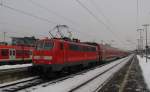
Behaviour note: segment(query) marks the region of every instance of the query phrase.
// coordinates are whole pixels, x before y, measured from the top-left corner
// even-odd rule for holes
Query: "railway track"
[[[65,75],[62,76],[64,77],[60,76],[62,77],[57,79],[51,80],[44,80],[40,78],[36,78],[31,80],[29,80],[18,82],[3,86],[0,86],[0,91],[3,92],[13,92],[26,90],[27,92],[33,89],[37,89],[36,87],[40,86],[42,87],[46,87],[54,84],[59,83],[66,80],[74,77],[78,75],[84,75],[84,73],[88,72],[88,71],[96,69],[104,66],[108,64],[103,64],[105,65],[102,65],[89,69],[79,72],[75,74],[71,74],[67,76]],[[113,68],[121,63],[122,62],[118,63],[115,65],[104,71],[100,74],[99,74],[93,78],[77,86],[71,90],[69,91],[71,92],[75,91],[77,89],[81,87],[79,86],[83,86],[96,78],[101,75],[104,74]],[[125,60],[129,59],[127,58],[123,59]]]
[[[11,73],[15,71],[25,71],[29,68],[27,67],[22,67],[24,68],[19,68],[7,69],[0,70],[0,75],[2,75],[7,73]]]
[[[96,83],[93,81],[96,81],[102,78],[104,77],[102,76],[109,76],[109,73],[113,71],[113,69],[117,68],[119,65],[124,63],[126,62],[121,62],[117,64],[104,71],[97,75],[88,80],[77,86],[71,89],[69,92],[85,92],[90,91],[86,89],[90,86],[88,85],[94,85],[91,83]],[[113,75],[112,75],[106,80],[105,80],[99,84],[94,86],[98,86],[94,89],[93,88],[91,92],[99,92],[99,91],[106,83],[112,79]],[[133,55],[133,57],[128,61],[133,61],[131,60],[135,57]]]
[[[67,76],[54,80],[50,81],[52,80],[44,80],[39,77],[35,77],[34,79],[34,77],[28,80],[25,79],[25,80],[12,83],[4,85],[0,85],[0,92],[14,92],[28,88],[34,86],[42,84],[44,84],[41,86],[45,87],[51,84],[59,82],[69,78],[71,78],[76,75],[78,75],[82,73],[84,73],[92,69],[86,69],[88,70],[85,70],[81,72],[75,73],[77,74],[72,74],[68,76]],[[101,66],[103,66],[102,64]],[[98,67],[100,67],[99,65]],[[93,69],[95,68],[91,68]]]
[[[7,82],[9,82],[13,81],[27,77],[34,76],[28,72],[28,68],[31,66],[28,67],[23,67],[17,68],[5,69],[1,69],[0,72],[0,77],[1,75],[0,80],[0,84]]]
[[[26,88],[32,86],[30,85],[34,86],[36,84],[44,83],[44,81],[37,76],[33,77],[21,80],[22,81],[18,81],[4,85],[1,85],[0,88],[0,92],[13,92]]]
[[[25,89],[23,90],[27,90],[25,91],[29,92],[33,90],[37,91],[34,89],[38,89],[38,87],[47,87],[52,86],[56,84],[60,85],[58,84],[65,81],[66,81],[75,77],[75,76],[79,76],[83,75],[89,71],[94,70],[98,68],[104,67],[104,66],[109,64],[106,64],[102,65],[101,65],[97,67],[83,71],[78,73],[67,76],[53,81],[47,82],[43,84],[33,87]],[[116,66],[122,63],[123,62],[120,62],[116,64],[108,69],[106,69],[106,70],[101,72],[101,73],[86,81],[80,84],[75,85],[77,86],[73,85],[74,86],[76,86],[70,90],[70,87],[69,90],[65,91],[66,92],[70,91],[71,92],[75,91],[76,90],[82,86],[83,86],[91,81],[95,78],[96,78],[101,75],[106,74],[106,72],[107,72]],[[132,57],[127,57],[129,58],[123,58],[125,59],[120,61],[126,61],[128,59]],[[65,85],[68,86],[69,86],[69,84]],[[81,92],[85,92],[87,91],[83,91]],[[21,91],[23,91],[22,89]],[[59,92],[61,92],[60,90]],[[106,81],[105,82],[106,84]]]

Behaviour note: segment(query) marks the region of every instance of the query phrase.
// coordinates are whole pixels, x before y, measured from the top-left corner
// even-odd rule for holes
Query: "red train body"
[[[9,64],[24,63],[28,63],[32,61],[32,53],[34,49],[33,47],[22,46],[18,46],[6,45],[0,45],[0,64]]]
[[[125,53],[117,49],[107,46],[102,45],[95,43],[84,43],[76,41],[72,41],[60,39],[44,39],[37,42],[37,47],[35,51],[34,49],[33,56],[33,64],[35,67],[39,67],[43,69],[48,69],[54,71],[59,71],[66,67],[69,67],[79,65],[86,65],[94,63],[101,63],[102,61],[106,61],[118,58],[125,56]]]

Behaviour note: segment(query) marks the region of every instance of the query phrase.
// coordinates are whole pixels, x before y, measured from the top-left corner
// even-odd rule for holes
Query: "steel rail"
[[[84,86],[95,79],[106,73],[115,67],[122,63],[123,63],[123,61],[127,60],[126,59],[122,61],[122,62],[118,63],[106,70],[95,76],[83,83],[70,90],[69,92],[73,92],[78,89]],[[106,84],[106,80],[105,82],[101,84],[101,86],[105,84]],[[127,57],[127,59],[128,59],[128,58]],[[132,58],[131,57],[131,59],[132,59]],[[129,61],[130,61],[130,60],[129,59]],[[95,92],[95,91],[94,90],[94,92]]]

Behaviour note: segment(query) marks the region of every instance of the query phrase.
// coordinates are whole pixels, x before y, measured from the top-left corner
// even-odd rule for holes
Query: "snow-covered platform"
[[[148,60],[147,64],[144,57],[141,57],[137,55],[133,60],[133,63],[131,64],[129,63],[124,66],[113,78],[113,79],[104,86],[99,92],[150,92],[148,87],[150,87],[150,76],[149,78],[150,73],[150,60]]]
[[[15,81],[16,80],[31,76],[31,74],[27,72],[28,67],[31,67],[33,65],[31,64],[18,64],[16,65],[6,65],[0,66],[0,77],[1,75],[0,80],[0,84],[7,82]]]
[[[144,77],[144,79],[149,89],[150,89],[150,60],[149,58],[147,62],[146,63],[146,58],[144,57],[142,57],[138,55],[137,58],[138,56],[140,66],[142,70],[142,73]]]
[[[14,65],[4,65],[0,66],[0,71],[5,70],[11,69],[20,68],[29,67],[33,65],[31,64],[18,64]]]

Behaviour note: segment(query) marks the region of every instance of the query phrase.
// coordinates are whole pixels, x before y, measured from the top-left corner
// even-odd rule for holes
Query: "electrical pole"
[[[143,29],[138,29],[136,30],[140,33],[139,42],[139,50],[142,55],[143,45],[143,40],[142,33]]]
[[[145,27],[146,39],[146,44],[145,48],[146,54],[146,63],[147,61],[147,50],[148,46],[147,41],[147,31],[149,24],[144,24],[143,26]]]
[[[139,55],[140,49],[140,39],[137,39],[137,49]]]

